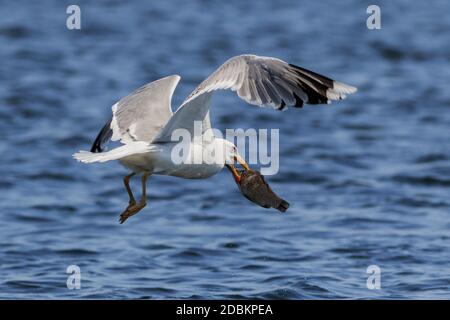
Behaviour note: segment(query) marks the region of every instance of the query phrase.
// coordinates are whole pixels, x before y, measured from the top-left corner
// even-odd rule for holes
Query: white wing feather
[[[156,135],[166,124],[172,116],[171,101],[173,93],[180,79],[178,75],[168,76],[143,86],[113,105],[112,110],[113,116],[111,122],[112,135],[111,140],[116,141],[120,140],[124,143],[128,143],[132,141],[142,141],[151,142]]]
[[[356,88],[336,81],[316,73],[271,57],[262,57],[254,55],[239,55],[228,60],[206,79],[191,93],[177,110],[164,128],[155,139],[155,141],[170,141],[171,133],[178,128],[188,129],[193,134],[194,121],[200,121],[204,122],[203,131],[209,128],[209,110],[212,91],[223,89],[230,89],[236,92],[239,97],[251,104],[261,106],[270,106],[279,110],[285,109],[289,106],[301,107],[305,104],[314,104],[329,103],[333,100],[344,99],[347,94],[357,92]]]
[[[84,163],[103,162],[114,160],[118,160],[126,157],[131,155],[145,153],[156,150],[156,146],[149,145],[149,143],[141,141],[136,142],[131,142],[106,152],[99,153],[95,153],[87,151],[82,150],[72,156],[77,160]]]

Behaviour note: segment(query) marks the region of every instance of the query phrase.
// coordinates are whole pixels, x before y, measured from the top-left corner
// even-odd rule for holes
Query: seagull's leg
[[[147,172],[145,173],[144,173],[141,180],[142,182],[142,196],[139,202],[139,203],[134,202],[134,204],[130,205],[120,216],[119,222],[122,224],[130,217],[136,214],[143,208],[146,206],[146,184],[147,178],[152,174],[148,172]],[[131,197],[130,200],[131,202]]]
[[[129,196],[129,203],[128,207],[124,210],[124,213],[128,211],[137,204],[133,194],[129,184],[130,180],[130,178],[134,176],[135,174],[136,173],[131,173],[123,178],[123,181],[126,189]]]
[[[136,201],[133,194],[129,184],[130,180],[130,178],[134,176],[135,174],[136,173],[132,173],[124,177],[123,182],[124,180],[124,184],[129,196],[129,206],[136,204]]]
[[[231,172],[237,184],[239,184],[241,179],[241,178],[238,172],[234,166],[235,165],[230,164],[226,164],[226,166]]]
[[[140,201],[140,205],[142,205],[142,208],[145,207],[146,203],[146,198],[147,200],[146,193],[146,184],[148,177],[152,174],[148,172],[147,172],[143,174],[142,179],[142,196]]]

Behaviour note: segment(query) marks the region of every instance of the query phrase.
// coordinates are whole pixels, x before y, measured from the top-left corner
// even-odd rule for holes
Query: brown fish
[[[260,172],[252,170],[239,170],[240,177],[239,181],[236,181],[242,194],[248,199],[253,202],[265,208],[275,208],[281,212],[285,212],[289,207],[289,203],[277,196],[272,190],[268,184],[265,180],[263,175],[260,174]]]

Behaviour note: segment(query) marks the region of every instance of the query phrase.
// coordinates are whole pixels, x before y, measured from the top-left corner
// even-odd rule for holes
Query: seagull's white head
[[[231,142],[227,140],[218,138],[215,138],[216,151],[219,151],[221,154],[221,159],[223,163],[223,165],[228,164],[232,164],[234,163],[236,158],[240,156],[238,152],[237,147]]]
[[[245,161],[239,154],[237,147],[229,141],[221,139],[217,139],[217,147],[220,144],[224,151],[223,158],[222,167],[226,165],[230,171],[231,171],[236,182],[239,186],[241,179],[241,175],[234,165],[236,160],[247,172],[251,170],[249,166]]]

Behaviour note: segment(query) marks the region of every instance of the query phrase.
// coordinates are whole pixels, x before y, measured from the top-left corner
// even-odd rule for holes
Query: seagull
[[[170,100],[180,79],[179,75],[171,75],[145,85],[120,100],[112,106],[112,116],[99,132],[90,150],[77,152],[73,156],[76,160],[86,163],[100,163],[116,160],[131,171],[123,180],[129,199],[129,205],[120,216],[120,224],[146,206],[146,188],[147,180],[150,175],[166,175],[190,179],[200,179],[207,178],[218,173],[226,166],[231,172],[236,182],[241,178],[234,164],[236,160],[246,171],[251,170],[232,142],[210,135],[206,138],[208,130],[212,129],[209,115],[212,93],[218,90],[230,89],[249,104],[253,105],[270,107],[277,110],[284,110],[291,106],[300,108],[305,104],[323,104],[343,99],[349,94],[356,92],[356,88],[276,58],[245,54],[230,58],[194,89],[173,114]],[[189,154],[194,151],[210,151],[215,148],[225,150],[217,161],[206,161],[198,163],[173,161],[172,154],[179,141],[173,141],[173,133],[179,129],[183,129],[190,133],[192,138],[189,142]],[[136,175],[141,175],[142,195],[138,203],[130,187],[130,179]],[[104,146],[110,141],[119,141],[122,145],[110,150],[105,150]],[[201,123],[201,130],[194,130],[195,123]]]

